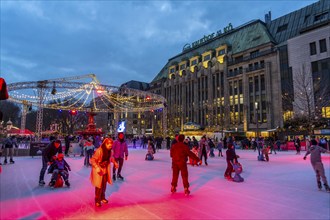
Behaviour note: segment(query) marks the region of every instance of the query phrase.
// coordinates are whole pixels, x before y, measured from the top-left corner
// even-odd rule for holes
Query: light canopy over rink
[[[45,108],[65,110],[74,110],[92,112],[141,112],[164,108],[165,98],[156,94],[134,89],[109,85],[104,85],[99,82],[95,74],[87,74],[85,75],[68,77],[64,78],[50,79],[39,81],[13,83],[8,85],[9,99],[11,101],[28,105],[32,105],[41,108]]]
[[[38,179],[41,163],[41,157],[17,157],[14,165],[5,165],[0,176],[0,219],[53,219],[57,218],[84,219],[96,218],[101,219],[291,219],[330,219],[330,194],[324,191],[318,191],[315,175],[309,160],[303,160],[303,155],[296,155],[294,151],[284,152],[270,155],[270,162],[263,162],[257,161],[257,153],[249,150],[235,150],[240,157],[239,161],[243,166],[242,177],[246,180],[242,183],[229,182],[223,178],[226,164],[224,157],[209,158],[209,166],[188,167],[191,196],[184,196],[181,178],[179,178],[177,193],[171,195],[171,162],[168,150],[161,150],[155,154],[155,160],[151,161],[144,160],[146,151],[141,149],[130,149],[130,156],[124,167],[125,181],[116,181],[112,186],[108,185],[106,194],[109,204],[105,204],[100,208],[95,208],[94,201],[94,188],[89,181],[90,169],[83,166],[83,158],[77,157],[66,158],[72,169],[70,176],[71,188],[52,189],[47,186],[43,187],[38,187]],[[323,154],[322,158],[328,180],[330,171],[330,154]],[[50,180],[50,175],[46,176],[46,182]]]

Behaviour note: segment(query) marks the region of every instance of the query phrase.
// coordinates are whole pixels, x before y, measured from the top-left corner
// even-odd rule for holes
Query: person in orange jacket
[[[95,204],[98,208],[99,207],[101,206],[101,202],[104,203],[108,203],[108,201],[105,197],[105,194],[107,182],[110,184],[112,184],[111,172],[111,168],[110,163],[112,162],[116,168],[118,168],[118,164],[111,155],[112,153],[113,140],[110,138],[106,138],[101,145],[95,152],[91,159],[90,158],[90,163],[92,167],[90,178],[91,181],[93,186],[95,186]]]

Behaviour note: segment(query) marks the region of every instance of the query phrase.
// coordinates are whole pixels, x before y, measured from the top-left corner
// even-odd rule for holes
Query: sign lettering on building
[[[204,37],[196,41],[191,44],[188,43],[184,45],[183,50],[184,51],[194,48],[198,46],[203,43],[207,42],[213,39],[214,38],[224,34],[234,29],[231,23],[229,23],[229,25],[223,28],[223,33],[222,30],[219,30],[215,33],[210,34],[208,35],[204,35]]]

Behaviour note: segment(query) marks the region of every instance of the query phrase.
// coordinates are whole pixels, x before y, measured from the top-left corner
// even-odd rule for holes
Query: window
[[[197,59],[196,59],[192,61],[191,64],[192,66],[197,64]]]
[[[311,65],[312,69],[312,73],[317,73],[319,71],[318,68],[318,62],[316,61],[314,62],[312,62]]]
[[[264,60],[262,60],[260,61],[260,65],[263,69],[265,65]]]
[[[288,26],[288,24],[284,24],[284,25],[279,26],[277,30],[277,33],[281,32],[286,30]]]
[[[257,51],[252,51],[250,54],[251,59],[252,58],[254,58],[258,57],[259,53],[259,50],[255,50]]]
[[[204,61],[207,61],[211,59],[211,55],[209,54],[205,56],[204,57]]]
[[[183,64],[181,65],[180,66],[180,70],[181,70],[185,69],[185,66],[187,65]]]
[[[218,56],[226,54],[225,53],[225,49],[220,50],[218,52]]]
[[[325,13],[322,13],[318,15],[317,14],[314,18],[314,22],[320,21],[326,18],[328,14],[328,12],[323,12]]]
[[[171,68],[173,69],[170,69],[170,73],[174,73],[175,72],[175,68]]]
[[[326,40],[325,39],[321,39],[319,42],[320,49],[320,53],[326,52],[327,51]]]
[[[235,62],[242,62],[243,60],[243,56],[241,55],[242,56],[235,57]]]
[[[310,43],[310,55],[315,55],[317,53],[316,50],[316,44],[317,43],[314,42]]]
[[[321,61],[321,70],[323,71],[328,70],[328,62],[326,61]]]

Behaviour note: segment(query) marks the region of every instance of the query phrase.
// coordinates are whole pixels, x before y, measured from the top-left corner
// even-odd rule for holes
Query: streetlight
[[[259,128],[258,125],[259,127],[258,122],[258,102],[255,102],[255,113],[256,111],[255,115],[256,127],[256,138],[258,138],[258,130]]]

